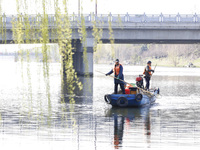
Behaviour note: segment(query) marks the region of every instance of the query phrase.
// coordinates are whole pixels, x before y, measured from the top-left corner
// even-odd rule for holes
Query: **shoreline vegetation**
[[[186,63],[183,59],[182,61],[179,65],[175,66],[171,63],[170,64],[170,60],[164,59],[160,60],[158,59],[159,60],[155,59],[150,59],[152,58],[148,59],[151,60],[153,64],[153,67],[156,63],[158,66],[167,67],[183,67],[196,68],[200,68],[200,59],[196,60],[194,60],[194,63],[191,63],[194,65],[190,66],[190,63]],[[147,65],[145,63],[141,64],[131,64],[133,63],[127,64],[126,62],[122,62],[123,65],[138,66],[143,66]],[[108,64],[113,65],[114,62],[110,61],[105,62],[95,63],[96,64]]]
[[[114,58],[119,58],[120,62],[125,65],[146,65],[147,60],[151,60],[154,64],[158,64],[159,66],[174,67],[200,67],[200,46],[197,44],[114,44],[115,55]],[[94,54],[94,63],[99,64],[112,64],[114,60],[112,60],[113,57],[111,51],[111,45],[109,44],[105,44],[100,46]]]
[[[152,49],[144,51],[146,52],[141,53],[140,50],[143,46],[144,45],[129,45],[131,44],[124,45],[114,44],[113,47],[115,49],[109,48],[112,46],[108,44],[99,44],[97,47],[96,51],[94,53],[94,64],[113,64],[113,63],[115,59],[111,59],[113,58],[119,58],[121,63],[124,65],[144,66],[148,60],[152,60],[153,64],[157,64],[158,66],[169,67],[188,67],[192,68],[196,67],[199,68],[200,66],[200,59],[198,55],[192,56],[190,56],[192,52],[192,49],[189,54],[187,53],[181,56],[170,55],[160,56],[159,54],[163,54],[162,53],[163,50],[161,48],[160,53],[156,55],[151,55],[151,53],[155,53],[156,50]],[[42,49],[42,45],[38,46],[34,48],[29,48],[29,55],[27,49],[20,50],[23,54],[23,62],[28,62],[26,61],[35,62],[42,62],[43,56]],[[56,63],[54,62],[60,63],[61,61],[59,51],[59,46],[56,44],[51,44],[46,46],[49,52],[48,61],[50,63]],[[14,56],[16,62],[19,61],[22,56],[14,52],[10,53],[6,50],[0,53],[0,57],[7,56]],[[187,47],[189,45],[183,45]],[[28,54],[29,56],[27,60],[27,58]],[[36,58],[36,54],[37,52],[37,56]],[[162,45],[157,45],[160,46]]]

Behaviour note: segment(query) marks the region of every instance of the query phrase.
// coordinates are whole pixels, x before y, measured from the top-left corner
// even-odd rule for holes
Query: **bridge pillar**
[[[94,39],[92,38],[86,38],[86,39],[85,43],[80,43],[82,42],[78,39],[79,40],[73,40],[72,43],[73,49],[74,47],[73,63],[75,70],[77,73],[77,75],[84,76],[86,75],[93,76],[93,45]],[[87,56],[87,62],[84,62],[83,54],[84,50],[84,45],[87,49],[87,53],[86,58]]]
[[[79,80],[82,84],[83,85],[83,89],[81,90],[80,91],[76,84],[72,85],[75,87],[74,94],[81,96],[93,96],[93,43],[94,39],[92,38],[87,38],[85,43],[84,44],[78,39],[75,40],[74,38],[72,41],[72,45],[74,54],[73,55],[73,62],[74,68],[77,73]],[[68,89],[69,85],[69,83],[66,83],[66,77],[67,77],[64,71],[63,70],[62,81],[62,94],[67,95],[73,94],[71,93],[73,92]],[[84,62],[83,54],[84,50],[84,45],[87,49],[87,63]],[[77,100],[82,103],[83,102],[84,104],[87,100],[87,103],[92,102],[92,99],[85,100],[84,97],[81,101],[81,99]],[[69,101],[70,99],[69,97],[65,97],[64,95],[64,98],[65,102]],[[63,68],[66,66],[62,66]],[[77,104],[77,101],[76,102]]]

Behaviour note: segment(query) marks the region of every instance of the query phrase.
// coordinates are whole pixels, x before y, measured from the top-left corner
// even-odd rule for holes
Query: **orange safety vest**
[[[151,75],[152,75],[151,71],[148,71],[148,74]],[[146,71],[146,66],[143,73],[144,75]],[[149,66],[149,70],[152,70],[151,67],[152,66]]]
[[[116,76],[119,75],[120,69],[121,64],[120,64],[116,66],[115,65],[113,71]]]

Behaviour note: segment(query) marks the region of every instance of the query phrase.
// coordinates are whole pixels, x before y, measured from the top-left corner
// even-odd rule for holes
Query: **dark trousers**
[[[149,89],[150,83],[150,77],[145,76],[147,77],[145,77],[146,85],[146,89]]]
[[[118,92],[118,84],[120,83],[115,83],[114,88],[114,93],[117,94]],[[125,94],[125,90],[124,83],[121,83],[120,86],[121,89],[123,94]]]

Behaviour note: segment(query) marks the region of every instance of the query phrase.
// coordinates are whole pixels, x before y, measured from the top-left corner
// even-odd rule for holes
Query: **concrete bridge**
[[[85,71],[85,66],[83,62],[83,46],[80,40],[80,35],[78,31],[80,25],[81,17],[74,14],[70,15],[71,26],[73,30],[72,38],[73,40],[73,45],[76,50],[74,57],[74,65],[75,69],[79,75],[84,75],[86,72],[93,76],[93,58],[94,36],[92,35],[93,31],[93,23],[95,20],[97,24],[97,28],[102,29],[103,33],[101,39],[103,43],[110,43],[110,33],[112,34],[115,43],[145,43],[174,44],[192,44],[200,42],[200,15],[197,14],[187,15],[178,14],[174,15],[164,15],[166,14],[150,15],[143,14],[137,15],[132,15],[127,13],[123,15],[115,15],[111,14],[107,15],[101,15],[95,16],[92,14],[87,15],[83,15],[85,22],[86,32],[87,30],[86,45],[88,54],[89,70]],[[11,43],[13,40],[12,25],[11,21],[14,16],[7,16],[4,13],[2,19],[3,27],[4,31],[5,29],[5,34],[0,37],[1,44],[5,42],[3,41],[8,41],[5,43]],[[55,19],[56,19],[54,15],[48,15],[48,19],[49,25],[48,24],[49,34],[49,41],[52,42],[54,37],[53,38],[52,29],[56,29],[56,26],[54,25]],[[38,26],[33,22],[37,20],[41,22],[41,17],[34,15],[29,15],[30,25],[37,27]],[[112,26],[112,33],[110,32],[109,27],[110,23]],[[23,20],[23,16],[21,19]]]

